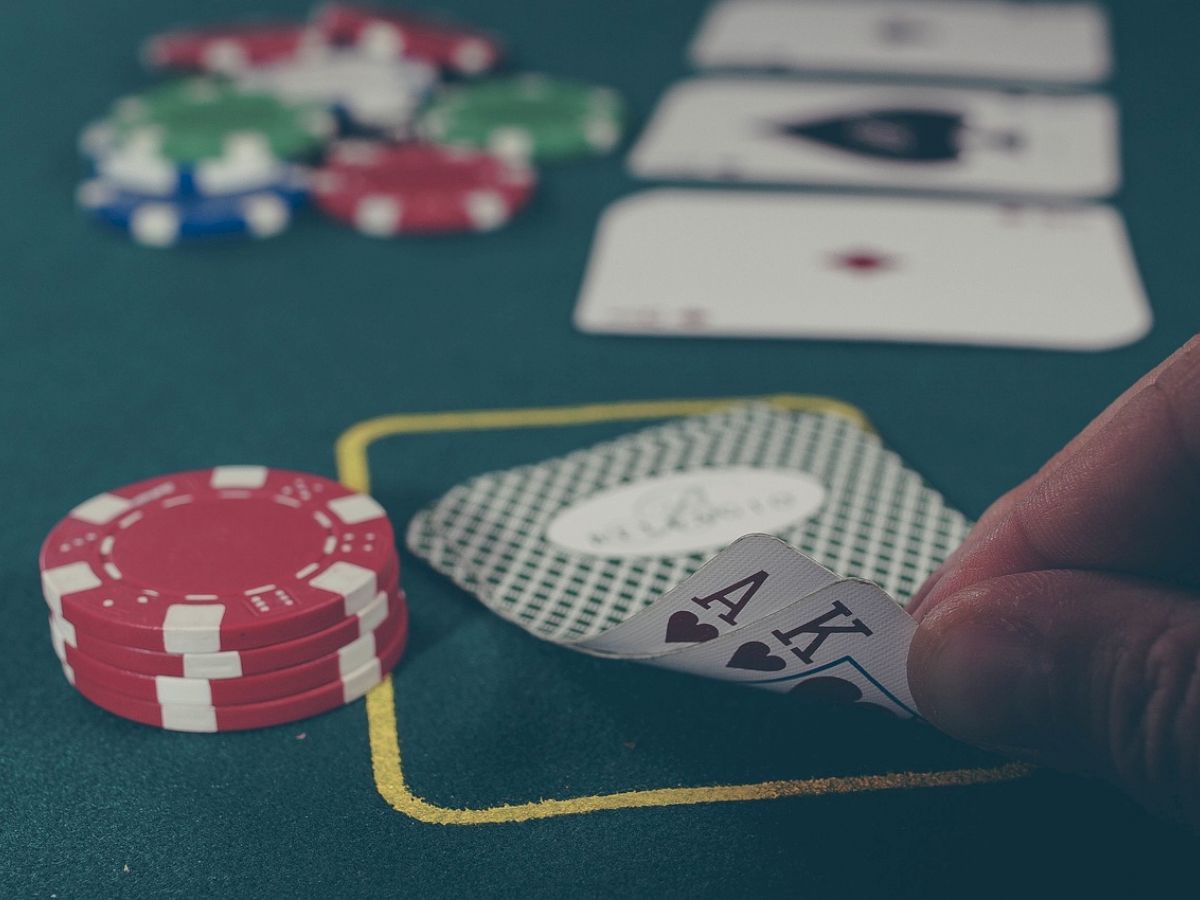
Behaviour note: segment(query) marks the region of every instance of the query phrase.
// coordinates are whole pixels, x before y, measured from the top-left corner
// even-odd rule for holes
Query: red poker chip
[[[353,672],[309,690],[263,702],[223,706],[160,703],[134,698],[95,683],[67,665],[63,667],[64,675],[82,695],[96,705],[120,717],[168,730],[192,732],[221,732],[253,729],[292,722],[332,710],[356,700],[382,681],[402,656],[407,638],[407,628],[401,628],[385,644],[377,656]]]
[[[193,30],[178,30],[151,36],[142,46],[142,59],[151,68],[230,73],[292,59],[304,50],[321,43],[320,35],[307,25],[291,23],[247,22]]]
[[[397,565],[392,526],[378,502],[321,476],[257,466],[226,466],[157,477],[96,496],[77,507],[50,532],[41,549],[40,562],[44,597],[54,614],[93,636],[117,644],[173,653],[204,653],[260,647],[319,632],[364,609],[375,599],[384,576]]]
[[[190,653],[176,654],[130,647],[99,639],[75,628],[73,624],[51,614],[51,625],[65,643],[92,658],[114,667],[143,675],[193,679],[231,679],[263,674],[302,664],[337,651],[375,629],[381,623],[398,600],[403,601],[405,596],[394,576],[385,576],[385,586],[367,607],[326,629],[295,639],[258,648],[207,653]]]
[[[316,689],[335,682],[342,684],[365,665],[376,659],[383,648],[390,645],[400,631],[407,629],[408,618],[406,605],[402,599],[392,605],[391,614],[372,631],[332,653],[296,666],[242,678],[214,680],[145,675],[118,668],[91,657],[65,642],[51,620],[51,638],[60,661],[71,669],[75,678],[130,697],[163,705],[174,705],[219,707],[264,702]]]
[[[407,14],[341,4],[331,4],[319,9],[314,18],[314,26],[329,42],[353,46],[367,54],[388,58],[403,57],[424,61],[448,71],[466,75],[476,75],[494,68],[499,62],[503,53],[501,44],[494,36],[453,23]]]
[[[388,144],[380,142],[354,141],[336,144],[314,179],[313,195],[315,203],[330,216],[351,224],[366,235],[389,236],[404,233],[437,233],[492,230],[506,223],[532,196],[537,180],[531,169],[485,153],[430,144]]]

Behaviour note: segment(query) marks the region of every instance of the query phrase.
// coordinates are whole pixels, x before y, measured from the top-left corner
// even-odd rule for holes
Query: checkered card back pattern
[[[547,527],[563,511],[593,495],[645,479],[708,468],[740,466],[808,472],[826,487],[826,500],[816,514],[773,533],[842,576],[869,578],[902,603],[964,538],[971,524],[876,437],[837,414],[785,411],[762,404],[747,404],[716,413],[677,420],[538,464],[482,475],[455,488],[413,519],[407,536],[410,548],[498,613],[539,637],[559,643],[573,643],[601,633],[632,616],[701,567],[718,549],[661,558],[606,558],[567,552],[545,540]]]

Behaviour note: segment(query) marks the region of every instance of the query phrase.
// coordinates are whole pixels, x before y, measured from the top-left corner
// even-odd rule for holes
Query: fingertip
[[[1021,618],[1002,613],[1003,605],[995,603],[996,587],[984,583],[947,596],[923,616],[910,649],[908,671],[910,687],[920,712],[933,724],[954,737],[973,744],[1012,752],[1033,750],[1044,719],[1047,669],[1036,633]]]

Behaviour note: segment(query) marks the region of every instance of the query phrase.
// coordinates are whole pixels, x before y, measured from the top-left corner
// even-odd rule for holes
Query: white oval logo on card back
[[[563,551],[605,557],[659,557],[721,549],[740,537],[753,532],[772,533],[811,517],[823,506],[827,490],[811,475],[798,471],[747,467],[704,468],[647,479],[595,494],[562,511],[550,524],[545,535],[548,541]]]

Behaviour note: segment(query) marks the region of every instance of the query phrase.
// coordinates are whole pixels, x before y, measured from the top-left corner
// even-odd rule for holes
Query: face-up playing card
[[[1053,95],[908,86],[836,84],[760,78],[711,78],[686,81],[668,90],[627,160],[632,173],[643,178],[883,187],[919,191],[1092,198],[1110,195],[1120,184],[1115,105],[1105,95]]]
[[[690,49],[691,60],[699,67],[764,68],[968,78],[1029,83],[1092,83],[1108,77],[1111,66],[1107,20],[1101,8],[1085,3],[1052,4],[938,0],[725,0],[713,6]]]
[[[678,420],[542,463],[482,476],[457,487],[413,519],[407,536],[410,548],[475,595],[493,611],[539,637],[602,656],[644,660],[674,668],[767,686],[767,680],[743,677],[741,669],[690,662],[690,654],[759,623],[776,622],[782,612],[843,582],[843,576],[869,579],[905,599],[965,536],[969,523],[873,435],[840,414],[784,411],[764,404],[747,404],[709,415]],[[871,657],[838,652],[821,676],[847,696],[854,685],[862,699],[887,705],[869,677],[853,674]]]
[[[832,195],[659,189],[635,195],[611,206],[601,221],[574,319],[583,331],[663,336],[784,337],[902,341],[1095,350],[1128,344],[1146,334],[1152,319],[1120,215],[1106,206],[1017,204],[857,197]]]
[[[794,584],[789,578],[786,552],[803,561],[803,555],[784,545],[782,549],[772,546],[770,536],[749,534],[709,563],[696,577],[713,568],[729,583],[702,597],[685,582],[683,593],[691,594],[686,612],[698,611],[706,621],[714,608],[739,613],[760,593],[771,591],[776,595],[793,597],[792,601],[725,634],[700,635],[693,645],[647,659],[650,664],[668,669],[784,692],[813,692],[819,685],[799,686],[819,678],[821,691],[838,691],[842,700],[873,703],[902,716],[915,715],[915,706],[908,687],[906,661],[916,622],[876,584],[856,579],[837,580],[815,591],[806,592],[807,586]],[[640,615],[645,617],[668,597]]]

